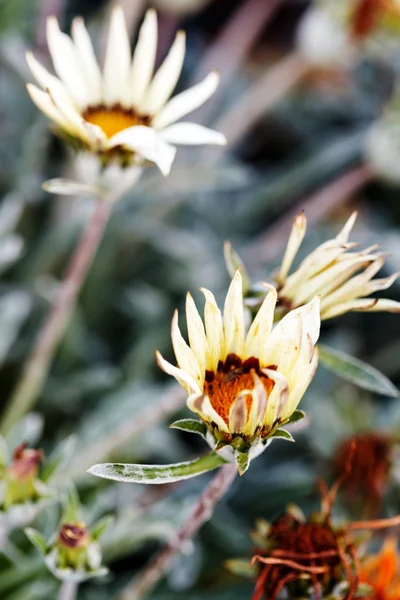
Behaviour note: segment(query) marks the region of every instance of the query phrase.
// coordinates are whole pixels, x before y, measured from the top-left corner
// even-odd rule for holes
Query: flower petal
[[[211,97],[217,88],[219,83],[219,76],[218,72],[214,71],[207,76],[202,82],[186,90],[172,98],[167,104],[153,120],[152,125],[158,129],[164,128],[174,122],[177,121],[203,104]]]
[[[201,371],[198,361],[193,352],[184,339],[180,331],[178,323],[178,311],[176,310],[173,317],[171,327],[171,336],[175,354],[179,368],[188,373],[198,384],[201,389],[204,382],[204,371]]]
[[[212,406],[210,400],[208,396],[203,394],[194,394],[188,397],[187,404],[188,408],[199,415],[204,420],[209,423],[212,423],[216,425],[221,432],[229,433],[229,429],[224,421],[218,414]]]
[[[188,335],[191,349],[199,364],[200,370],[204,377],[206,366],[206,358],[208,351],[208,345],[203,323],[193,299],[189,292],[186,298],[186,314]]]
[[[155,75],[139,105],[140,112],[149,115],[154,115],[158,113],[168,100],[176,86],[182,70],[185,55],[186,45],[186,39],[184,31],[179,31],[167,56]]]
[[[168,175],[175,157],[176,149],[163,141],[159,137],[155,131],[149,127],[143,126],[135,126],[126,129],[116,134],[108,140],[108,147],[124,146],[139,154],[145,159],[152,161],[159,167],[164,176]]]
[[[138,107],[150,83],[153,74],[156,56],[157,46],[157,17],[156,13],[153,9],[149,9],[146,13],[143,23],[140,29],[137,43],[134,52],[131,69],[128,93],[129,101],[133,106]]]
[[[189,394],[193,393],[198,394],[202,394],[202,390],[201,390],[193,378],[187,373],[183,370],[174,366],[163,358],[161,354],[156,350],[156,358],[158,366],[166,373],[174,377],[178,382]]]
[[[223,319],[225,340],[225,358],[229,353],[234,353],[242,358],[244,351],[244,340],[245,332],[242,282],[241,272],[237,270],[228,291],[225,302]]]
[[[75,17],[72,23],[72,37],[80,59],[82,68],[85,73],[85,77],[88,84],[88,100],[89,104],[100,104],[102,100],[102,77],[90,37],[83,20],[81,17]]]
[[[261,365],[266,366],[263,354],[266,343],[270,335],[274,319],[274,312],[277,299],[277,291],[273,286],[266,284],[265,285],[269,290],[248,332],[245,344],[245,357],[247,358],[254,357],[259,359]]]
[[[224,342],[223,321],[221,313],[218,307],[213,294],[208,290],[204,288],[200,288],[205,297],[206,301],[205,303],[204,316],[205,327],[208,345],[208,350],[206,360],[206,369],[213,371],[217,370],[219,360],[223,357],[224,349]]]
[[[336,240],[341,244],[347,243],[348,241],[349,236],[352,230],[358,214],[357,211],[354,211],[348,220],[343,228],[336,237]]]
[[[279,282],[283,282],[287,277],[297,253],[306,233],[306,218],[303,212],[295,217],[282,263],[278,277]]]
[[[84,108],[90,101],[90,89],[88,83],[82,73],[82,68],[77,51],[70,37],[62,32],[59,27],[58,20],[54,17],[47,18],[47,37],[49,50],[55,70],[67,89],[69,94],[76,104],[80,109]]]
[[[268,398],[264,419],[264,425],[271,429],[276,421],[281,419],[289,400],[290,393],[288,380],[281,372],[270,369],[262,369],[262,372],[274,382],[274,386]]]
[[[363,312],[385,312],[400,313],[400,303],[389,299],[365,298],[361,298],[338,304],[336,304],[322,311],[320,316],[325,320],[335,317],[350,311]]]
[[[126,92],[128,84],[131,58],[131,52],[129,39],[123,10],[121,6],[116,6],[113,10],[111,15],[103,78],[103,98],[105,103],[111,105],[115,103],[124,103],[126,100]]]
[[[252,390],[245,389],[241,391],[235,399],[230,408],[229,413],[229,430],[231,434],[238,434],[243,433],[247,423],[247,398],[250,394],[252,397]]]
[[[264,423],[265,413],[267,406],[268,398],[266,390],[260,378],[254,373],[254,388],[252,391],[252,395],[253,399],[247,424],[244,430],[245,435],[253,436],[256,430],[257,429],[262,427]]]
[[[64,130],[74,136],[75,130],[68,121],[56,107],[48,93],[41,90],[32,84],[27,84],[27,90],[32,100],[43,113]]]
[[[173,144],[192,145],[200,145],[204,144],[217,145],[226,145],[227,141],[224,135],[216,131],[194,123],[186,122],[182,122],[170,126],[165,129],[160,131],[160,137],[165,141]]]

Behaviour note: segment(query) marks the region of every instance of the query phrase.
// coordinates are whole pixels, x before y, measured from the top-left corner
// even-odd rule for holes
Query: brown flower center
[[[109,138],[118,133],[130,127],[140,125],[149,125],[151,119],[150,117],[137,114],[135,110],[125,108],[119,104],[115,104],[111,108],[104,105],[90,106],[86,109],[82,116],[88,122],[101,128],[105,135]]]
[[[89,540],[87,526],[83,523],[64,523],[61,527],[59,533],[59,541],[62,546],[69,548],[82,548],[87,546]]]
[[[259,360],[253,357],[244,361],[234,353],[228,355],[224,363],[220,362],[216,372],[206,371],[204,389],[205,394],[209,397],[212,406],[225,423],[229,425],[229,414],[231,406],[240,393],[246,390],[253,390],[255,386],[254,375],[259,377],[268,396],[274,387],[274,382],[260,370]],[[251,394],[247,394],[246,398],[247,414],[249,414],[253,400]]]

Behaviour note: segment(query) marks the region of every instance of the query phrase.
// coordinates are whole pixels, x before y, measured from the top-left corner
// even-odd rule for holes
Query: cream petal
[[[187,403],[188,408],[194,412],[200,415],[204,420],[208,422],[213,423],[217,426],[219,430],[229,434],[229,429],[224,421],[218,414],[212,406],[210,400],[208,396],[203,394],[199,395],[193,395],[188,398]]]
[[[247,404],[246,402],[247,396],[252,395],[252,390],[242,390],[235,399],[230,408],[229,415],[229,430],[231,434],[239,433],[243,433],[247,422]]]
[[[85,125],[84,120],[66,93],[58,86],[48,86],[48,93],[53,103],[63,116],[70,124],[70,126],[74,128],[75,135],[82,139],[86,143],[91,144],[94,142],[89,129]]]
[[[244,339],[245,333],[244,316],[242,278],[240,271],[237,270],[231,283],[226,297],[223,317],[225,344],[225,356],[233,352],[240,357],[243,357],[244,351]]]
[[[219,84],[219,76],[218,72],[214,71],[207,76],[202,82],[186,90],[172,98],[154,119],[152,123],[157,129],[161,129],[177,121],[203,104],[213,95]]]
[[[264,418],[264,425],[271,428],[277,420],[281,418],[289,401],[290,390],[287,378],[280,372],[272,369],[262,369],[262,373],[269,377],[274,382],[274,386],[268,398],[267,406]]]
[[[158,113],[168,100],[176,86],[182,70],[184,61],[186,46],[186,39],[184,31],[179,31],[176,36],[175,40],[167,56],[155,75],[139,105],[139,111],[148,115],[154,115]]]
[[[254,373],[254,388],[252,391],[252,395],[253,399],[247,424],[244,430],[245,435],[253,436],[257,428],[262,427],[264,420],[268,400],[267,393],[260,378]]]
[[[103,99],[106,104],[111,105],[115,103],[126,103],[126,92],[129,81],[129,75],[131,59],[131,52],[129,39],[123,10],[121,6],[116,6],[113,10],[111,15],[109,32],[105,60],[103,75]]]
[[[336,237],[336,240],[341,244],[343,244],[347,242],[350,234],[352,230],[358,214],[357,211],[354,211],[348,220],[343,228]]]
[[[186,298],[186,314],[188,335],[191,349],[199,364],[200,370],[204,375],[206,368],[206,357],[208,353],[208,344],[203,323],[193,299],[189,292]]]
[[[167,374],[173,376],[184,389],[189,393],[202,394],[202,391],[199,387],[195,380],[187,373],[181,369],[174,366],[163,358],[161,354],[156,350],[156,358],[158,366]]]
[[[204,321],[208,345],[208,351],[206,359],[206,369],[213,371],[217,370],[218,364],[224,353],[224,344],[223,321],[221,313],[218,307],[213,294],[208,290],[204,288],[200,288],[205,297]]]
[[[58,20],[54,17],[49,17],[47,21],[47,38],[49,50],[55,70],[67,89],[69,94],[76,104],[80,109],[84,108],[90,101],[90,89],[86,80],[82,72],[82,68],[77,51],[70,37],[62,32],[59,27]]]
[[[321,314],[322,318],[325,320],[335,317],[350,311],[363,312],[385,312],[400,313],[400,303],[389,299],[365,298],[361,298],[334,305],[325,310]]]
[[[57,86],[64,91],[65,94],[67,94],[67,90],[65,88],[63,83],[56,77],[48,72],[42,64],[38,61],[37,61],[32,52],[26,52],[26,60],[29,67],[32,73],[37,81],[45,91],[50,87],[55,87]]]
[[[282,263],[278,277],[279,282],[283,282],[287,277],[305,235],[307,222],[303,212],[295,217]]]
[[[88,90],[89,94],[88,99],[89,104],[93,105],[102,103],[102,77],[90,37],[83,20],[81,17],[75,17],[72,23],[72,37],[81,62],[81,66],[85,73],[85,77],[88,84]]]
[[[64,130],[74,136],[75,130],[68,121],[56,107],[48,93],[41,90],[32,84],[27,84],[27,90],[32,100],[43,113]]]
[[[201,371],[199,364],[191,349],[184,339],[179,328],[178,321],[178,311],[176,310],[173,317],[171,327],[171,336],[175,354],[179,368],[187,372],[198,384],[201,388],[204,382],[204,371]]]
[[[116,134],[107,141],[110,148],[121,145],[126,147],[139,154],[144,158],[153,162],[157,165],[164,176],[167,176],[169,173],[176,154],[176,149],[160,139],[156,132],[152,128],[144,126],[135,126],[126,129]]]
[[[138,107],[150,83],[153,74],[156,56],[157,46],[157,17],[156,13],[153,9],[149,9],[146,13],[144,20],[139,32],[138,41],[135,48],[132,62],[128,92],[129,101],[133,106]]]
[[[400,276],[400,271],[385,278],[374,279],[367,284],[365,293],[371,294],[377,291],[387,290]]]
[[[294,381],[290,382],[290,390],[289,399],[280,419],[283,421],[289,418],[297,408],[305,392],[309,386],[315,374],[318,364],[318,349],[316,346],[310,363],[302,368],[299,372],[297,377]]]
[[[265,346],[271,332],[274,319],[274,312],[277,299],[277,292],[275,288],[268,284],[263,284],[268,288],[268,292],[248,332],[245,344],[245,357],[247,358],[254,357],[259,358],[261,364],[265,365],[263,353]]]
[[[205,144],[216,145],[226,145],[227,142],[225,136],[221,133],[194,123],[182,122],[170,126],[165,129],[160,131],[160,137],[165,141],[173,144],[192,145],[201,145]]]

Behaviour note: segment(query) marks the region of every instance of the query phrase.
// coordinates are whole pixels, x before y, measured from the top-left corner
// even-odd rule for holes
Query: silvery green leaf
[[[102,197],[102,191],[95,186],[89,185],[64,178],[54,178],[43,183],[42,187],[47,192],[60,195],[76,196],[80,197],[83,196],[98,197]]]
[[[46,555],[48,549],[48,545],[46,541],[40,533],[36,530],[32,528],[25,528],[24,531],[26,535],[30,541],[37,549],[41,554]]]
[[[0,241],[0,273],[6,270],[6,268],[16,261],[21,255],[23,247],[23,240],[20,236],[11,234],[5,238]]]
[[[2,200],[0,208],[0,238],[3,238],[8,233],[13,231],[17,224],[21,215],[23,204],[21,200],[15,194],[11,193]]]
[[[79,521],[81,516],[81,505],[78,493],[74,485],[70,484],[67,489],[66,496],[62,521],[68,523]]]
[[[347,354],[327,346],[318,344],[319,354],[319,361],[327,368],[344,379],[364,389],[380,394],[392,397],[399,397],[400,393],[398,389],[394,386],[388,378],[375,368],[362,361]]]
[[[153,484],[159,484],[170,483],[195,477],[202,474],[219,467],[227,462],[216,453],[211,453],[191,461],[166,465],[147,465],[133,464],[107,463],[95,465],[88,470],[89,473],[99,477],[116,481],[132,483]]]
[[[90,531],[91,538],[94,540],[98,540],[103,534],[109,526],[113,523],[115,519],[113,515],[107,515],[102,518],[94,524]]]
[[[228,570],[236,575],[252,579],[257,575],[257,565],[250,565],[250,560],[245,558],[239,558],[235,559],[230,559],[224,562],[224,565]]]
[[[31,298],[27,293],[20,291],[14,291],[6,294],[0,298],[0,364],[3,363],[12,345],[17,337],[21,326],[28,314],[31,308]]]
[[[183,419],[176,421],[169,426],[171,428],[178,429],[186,432],[195,433],[201,436],[205,439],[206,438],[207,430],[206,426],[202,422],[195,419],[187,418],[188,419]]]
[[[46,482],[50,480],[58,470],[60,470],[68,464],[74,453],[77,443],[77,436],[71,435],[60,443],[55,449],[48,459],[46,460],[41,472],[41,479]]]
[[[291,423],[289,424],[295,423],[305,418],[305,414],[304,412],[300,410],[296,410],[296,412],[295,410],[289,419],[288,419],[287,423]]]
[[[246,472],[249,467],[251,459],[249,453],[250,452],[244,452],[239,450],[235,450],[234,453],[235,461],[240,475],[242,475]]]
[[[84,569],[75,570],[68,568],[59,568],[58,563],[58,551],[55,549],[46,555],[45,562],[47,567],[56,578],[62,581],[69,580],[77,583],[81,583],[95,577],[100,577],[106,575],[108,572],[108,568],[102,567],[92,570],[82,570]]]
[[[275,439],[278,438],[283,439],[288,441],[293,442],[295,441],[293,437],[287,430],[283,429],[279,429],[273,433],[270,437]]]
[[[224,245],[224,255],[226,267],[229,274],[231,278],[233,278],[238,268],[242,276],[243,284],[243,294],[246,295],[249,290],[251,285],[251,281],[248,275],[247,270],[242,260],[237,252],[233,248],[230,242],[226,241]]]

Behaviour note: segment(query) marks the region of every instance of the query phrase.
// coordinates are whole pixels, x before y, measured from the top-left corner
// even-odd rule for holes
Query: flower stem
[[[215,506],[231,485],[237,473],[236,465],[230,463],[221,467],[217,474],[211,481],[199,498],[189,516],[181,526],[173,540],[171,540],[167,547],[155,556],[148,566],[125,589],[119,600],[139,600],[143,598],[153,589],[169,568],[175,556],[182,548],[197,532],[205,522],[211,518]]]
[[[66,579],[62,583],[59,592],[58,596],[58,600],[74,600],[77,598],[78,588],[78,583],[75,581]]]
[[[86,226],[72,258],[65,277],[61,285],[54,305],[51,310],[40,331],[33,349],[23,371],[22,376],[12,396],[1,423],[0,429],[2,434],[7,434],[15,423],[33,406],[44,385],[54,354],[63,336],[80,290],[102,239],[103,233],[111,213],[112,203],[102,200],[98,200],[94,211]]]

